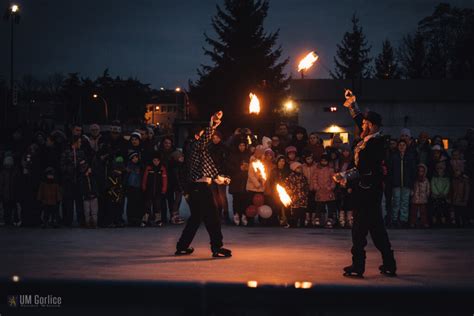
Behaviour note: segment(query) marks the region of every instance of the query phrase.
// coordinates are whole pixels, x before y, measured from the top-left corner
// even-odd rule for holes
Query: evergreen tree
[[[269,7],[269,0],[225,0],[223,8],[217,4],[217,13],[212,19],[212,26],[218,38],[213,38],[204,33],[205,40],[210,47],[204,49],[206,55],[211,58],[213,65],[202,65],[198,71],[199,79],[195,82],[190,82],[190,92],[193,103],[196,103],[200,116],[205,117],[210,113],[218,109],[223,109],[225,113],[233,118],[233,125],[237,125],[239,120],[248,109],[249,99],[249,93],[252,92],[258,95],[262,104],[262,114],[269,113],[271,105],[278,104],[284,96],[289,83],[289,78],[283,73],[283,69],[288,63],[288,59],[280,61],[282,53],[281,47],[274,48],[280,32],[266,33],[263,26]]]
[[[417,79],[426,78],[427,74],[426,67],[427,63],[426,56],[425,40],[421,34],[417,32],[414,36],[409,34],[404,37],[401,45],[399,51],[399,57],[402,67],[402,74],[405,79]]]
[[[338,79],[353,79],[370,78],[371,74],[371,69],[370,65],[372,60],[369,56],[371,48],[368,44],[362,28],[359,24],[359,20],[355,14],[352,17],[352,32],[346,32],[341,43],[337,45],[337,55],[334,59],[335,65],[335,72],[330,74],[332,77]]]
[[[382,51],[376,59],[375,62],[376,73],[375,76],[378,79],[399,79],[399,73],[398,64],[395,57],[393,48],[389,40],[384,40]]]

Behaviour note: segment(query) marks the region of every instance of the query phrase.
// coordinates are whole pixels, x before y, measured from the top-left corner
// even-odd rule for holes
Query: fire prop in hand
[[[311,67],[312,67],[314,63],[318,60],[319,56],[314,52],[312,51],[303,58],[300,62],[298,68],[298,72],[306,71],[307,70]]]
[[[289,207],[290,206],[292,202],[290,197],[286,191],[281,185],[277,184],[276,188],[279,195],[279,197],[282,203],[285,207]]]
[[[264,165],[263,164],[260,160],[255,160],[257,161],[252,162],[252,166],[255,172],[260,174],[265,182],[267,179],[267,178]]]
[[[250,102],[249,109],[249,113],[252,114],[252,113],[259,114],[260,112],[260,102],[258,98],[255,94],[251,93],[250,92],[249,96],[251,100]]]

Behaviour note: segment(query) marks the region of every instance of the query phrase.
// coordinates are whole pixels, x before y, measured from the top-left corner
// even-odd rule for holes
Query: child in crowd
[[[337,207],[335,192],[336,184],[333,179],[334,174],[335,174],[333,169],[329,167],[329,158],[327,154],[323,154],[314,174],[312,181],[313,181],[313,186],[316,192],[316,206],[317,208],[314,226],[318,227],[320,226],[323,213],[325,213],[327,207],[328,215],[326,218],[325,228],[333,228],[335,223]]]
[[[260,170],[256,170],[253,165],[253,163],[259,161],[263,164],[264,154],[264,150],[262,145],[256,146],[254,155],[250,157],[248,172],[248,181],[247,179],[246,189],[248,193],[248,201],[247,205],[251,205],[253,200],[254,195],[259,193],[262,194],[264,193],[266,179]],[[244,226],[253,224],[253,220],[249,218],[242,217],[242,223]]]
[[[161,155],[156,151],[152,156],[152,162],[145,169],[142,182],[142,189],[144,193],[145,201],[145,212],[142,218],[141,227],[145,227],[151,223],[151,218],[153,215],[154,221],[154,226],[160,227],[163,225],[161,213],[161,206],[162,198],[167,192],[168,181],[166,168],[161,162]]]
[[[50,167],[45,169],[45,174],[44,178],[41,182],[39,188],[37,198],[40,203],[42,207],[42,228],[53,227],[57,229],[59,221],[59,205],[62,199],[61,189],[56,178],[54,168]]]
[[[15,167],[14,162],[14,158],[11,156],[6,156],[3,160],[3,168],[0,173],[0,200],[2,203],[4,211],[4,219],[0,219],[4,221],[6,225],[13,225],[18,227],[21,226],[21,212],[18,207],[19,200],[20,184],[20,171]]]
[[[469,177],[463,173],[461,169],[455,168],[453,170],[453,177],[451,183],[450,195],[449,199],[451,203],[450,221],[453,226],[457,224],[461,227],[465,226],[468,222],[468,210],[467,208],[469,200],[470,186],[469,181]]]
[[[297,148],[294,146],[290,146],[286,147],[285,151],[287,159],[289,165],[291,165],[292,162],[299,162],[299,160],[297,156]]]
[[[126,186],[127,204],[127,214],[128,224],[132,226],[140,226],[143,214],[144,207],[143,200],[143,196],[141,188],[142,182],[142,168],[138,152],[133,152],[129,154],[129,162],[127,166]]]
[[[309,185],[308,200],[308,205],[305,216],[305,227],[309,227],[315,221],[316,215],[315,211],[316,211],[315,189],[314,184],[312,180],[313,177],[316,172],[317,166],[313,159],[313,155],[311,151],[306,151],[303,153],[304,157],[304,163],[302,167],[303,169],[303,173]]]
[[[308,198],[309,186],[308,182],[303,173],[303,168],[301,163],[297,162],[292,162],[290,165],[291,172],[286,181],[285,185],[289,192],[288,193],[292,201],[289,214],[287,215],[288,221],[287,228],[292,227],[304,227],[304,214],[307,208],[308,204]]]
[[[413,189],[411,192],[411,206],[410,227],[415,229],[418,216],[418,212],[419,213],[421,224],[424,228],[429,228],[428,213],[428,204],[431,191],[431,186],[429,181],[427,177],[428,167],[424,164],[418,164],[417,171],[417,177],[414,183]]]
[[[432,221],[433,225],[442,224],[446,224],[446,220],[449,207],[448,202],[448,197],[450,190],[450,180],[446,173],[446,168],[444,163],[438,163],[435,168],[435,173],[431,180],[432,204],[433,212]]]
[[[276,224],[280,224],[280,226],[287,226],[287,220],[284,206],[281,202],[276,187],[278,184],[284,186],[286,180],[290,173],[290,170],[286,161],[285,156],[279,155],[276,159],[276,167],[271,171],[266,188],[266,194],[272,197],[271,201],[274,203],[270,205],[274,211],[274,220],[276,220]]]
[[[84,222],[86,228],[97,228],[98,210],[98,202],[99,192],[97,184],[96,178],[88,164],[85,160],[80,160],[80,169],[81,173],[80,180],[80,184],[83,201],[83,205],[85,220],[85,224]]]
[[[112,166],[112,170],[111,174],[107,177],[106,182],[106,223],[107,227],[111,228],[118,227],[124,227],[124,224],[122,216],[124,208],[125,193],[124,186],[124,160],[122,156],[117,156],[113,162]]]
[[[451,170],[457,170],[461,172],[462,173],[464,173],[465,169],[465,161],[466,160],[462,159],[462,155],[460,151],[456,149],[452,151],[451,156],[450,162]]]

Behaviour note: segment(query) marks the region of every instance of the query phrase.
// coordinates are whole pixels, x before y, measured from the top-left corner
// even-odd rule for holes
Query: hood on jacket
[[[427,173],[428,169],[426,165],[422,163],[421,163],[417,165],[417,169],[418,168],[422,167],[424,170],[423,178],[424,177],[428,176],[427,175]]]

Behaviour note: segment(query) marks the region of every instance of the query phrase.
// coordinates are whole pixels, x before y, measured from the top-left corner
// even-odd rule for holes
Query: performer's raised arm
[[[223,116],[223,112],[219,111],[212,115],[211,117],[209,126],[204,129],[201,133],[200,137],[198,141],[198,146],[201,147],[205,146],[211,141],[214,130],[221,124],[221,120]]]
[[[350,113],[356,124],[360,131],[361,129],[362,131],[362,126],[363,116],[357,104],[356,100],[356,96],[354,95],[353,94],[351,90],[347,89],[345,92],[345,96],[346,100],[343,105],[347,108],[349,109]]]

